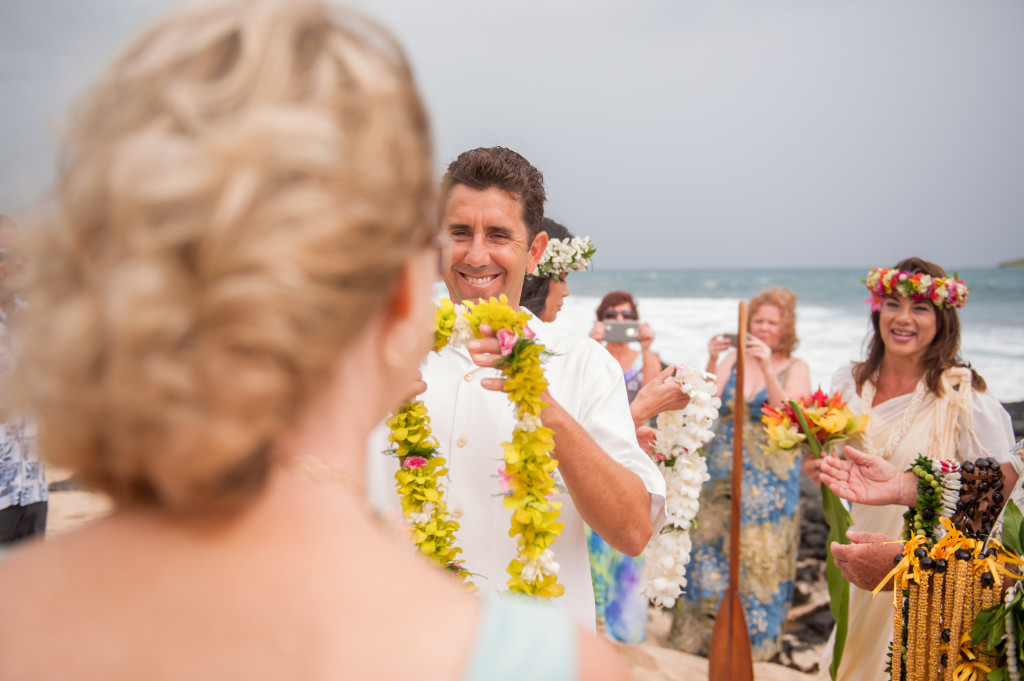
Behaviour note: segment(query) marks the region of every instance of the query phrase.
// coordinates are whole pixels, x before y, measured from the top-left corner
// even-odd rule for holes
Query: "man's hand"
[[[417,380],[414,381],[409,387],[406,394],[403,398],[403,402],[411,401],[419,395],[426,391],[427,385],[422,376],[422,372],[418,372]]]
[[[658,431],[650,426],[641,426],[636,429],[637,440],[642,450],[646,453],[650,454],[654,447]]]
[[[494,330],[488,325],[482,323],[479,327],[482,337],[469,341],[466,347],[473,362],[482,367],[493,367],[501,357],[501,349]],[[504,391],[505,379],[501,378],[485,378],[481,380],[481,385],[486,389],[496,391]]]
[[[690,398],[682,390],[678,382],[671,379],[675,367],[668,367],[660,372],[654,379],[648,382],[641,388],[631,404],[630,409],[635,425],[639,427],[652,417],[664,411],[683,409],[689,402]]]
[[[900,504],[913,505],[916,500],[916,475],[902,472],[880,457],[866,454],[850,446],[844,448],[847,459],[841,460],[833,456],[824,457],[821,461],[820,479],[838,496],[853,502],[871,505]]]
[[[835,542],[830,545],[834,563],[848,581],[859,588],[869,591],[873,590],[893,568],[895,556],[903,552],[903,543],[882,534],[848,530],[847,536],[853,544],[846,545]],[[883,590],[892,590],[893,586],[891,578]]]

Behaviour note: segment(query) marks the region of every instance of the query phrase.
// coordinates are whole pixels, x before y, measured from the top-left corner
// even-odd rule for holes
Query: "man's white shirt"
[[[507,591],[507,566],[516,555],[516,539],[509,537],[510,512],[504,508],[500,472],[504,464],[501,443],[510,440],[514,424],[513,406],[504,393],[484,389],[479,382],[484,378],[501,376],[497,370],[476,366],[465,349],[448,348],[428,356],[422,368],[428,391],[420,396],[428,408],[431,428],[448,463],[446,504],[460,525],[456,543],[463,549],[460,558],[482,592]],[[543,363],[550,393],[610,457],[640,478],[651,496],[650,517],[656,534],[665,523],[665,484],[662,474],[638,445],[620,366],[601,345],[588,338],[562,334],[536,319],[529,322],[538,339],[552,355]],[[595,604],[583,522],[556,470],[556,483],[560,492],[552,498],[562,504],[560,520],[566,526],[552,548],[560,566],[558,578],[567,591],[555,601],[567,609],[578,623],[591,629],[595,627]],[[398,460],[380,453],[387,448],[387,430],[381,426],[371,438],[368,448],[368,489],[372,502],[380,509],[393,511],[399,505],[393,477]],[[615,504],[616,500],[608,497],[604,503]]]

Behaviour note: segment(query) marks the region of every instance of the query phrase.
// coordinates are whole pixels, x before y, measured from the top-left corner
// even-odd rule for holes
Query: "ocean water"
[[[703,368],[707,361],[707,342],[713,334],[736,331],[739,301],[773,285],[786,286],[798,296],[797,329],[800,342],[795,354],[809,363],[813,385],[828,388],[833,372],[851,361],[861,359],[869,328],[867,289],[860,283],[867,271],[859,270],[685,270],[661,271],[601,270],[570,274],[568,282],[571,291],[555,324],[565,331],[587,335],[595,320],[595,310],[603,295],[612,290],[630,291],[637,300],[641,319],[650,323],[656,334],[653,350],[667,363],[683,363]],[[967,305],[959,311],[962,324],[962,355],[986,380],[993,395],[1003,402],[1024,401],[1024,269],[971,269],[958,272],[971,289]]]

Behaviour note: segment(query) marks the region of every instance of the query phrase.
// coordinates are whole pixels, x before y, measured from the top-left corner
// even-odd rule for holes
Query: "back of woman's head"
[[[526,308],[539,317],[544,311],[550,286],[550,278],[546,276],[540,276],[526,275],[520,299],[520,306]],[[572,235],[566,227],[546,216],[542,221],[542,231],[549,235],[549,239],[571,239]]]
[[[53,211],[39,223],[34,251],[37,268],[31,312],[25,323],[19,382],[26,407],[39,416],[41,452],[123,503],[151,504],[187,514],[236,509],[263,486],[271,447],[325,380],[345,345],[356,338],[394,287],[402,262],[432,239],[432,186],[428,122],[402,51],[388,34],[361,17],[311,0],[205,2],[165,18],[136,38],[80,104],[66,138]]]
[[[941,392],[940,376],[945,369],[956,366],[966,366],[960,355],[960,344],[961,328],[957,309],[949,304],[941,307],[933,307],[936,318],[936,333],[924,356],[926,384],[931,391],[937,394]],[[858,389],[880,369],[884,358],[885,349],[880,326],[880,311],[876,310],[871,312],[872,333],[868,341],[867,359],[856,366],[855,373]],[[893,266],[893,270],[925,274],[935,278],[945,278],[949,275],[937,264],[915,257],[902,260]],[[972,384],[976,390],[986,390],[985,380],[972,369]]]

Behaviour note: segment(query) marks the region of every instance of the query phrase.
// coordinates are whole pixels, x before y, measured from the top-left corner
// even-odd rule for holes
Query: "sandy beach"
[[[707,660],[698,656],[690,655],[663,646],[671,620],[667,614],[651,608],[647,641],[639,645],[616,644],[632,673],[634,681],[705,681],[708,677]],[[78,490],[51,491],[46,536],[51,537],[67,533],[108,513],[111,508],[110,501],[104,495]],[[804,681],[815,677],[778,664],[758,663],[754,665],[755,678],[762,681]],[[52,483],[67,479],[69,475],[67,471],[49,470],[47,479]]]

